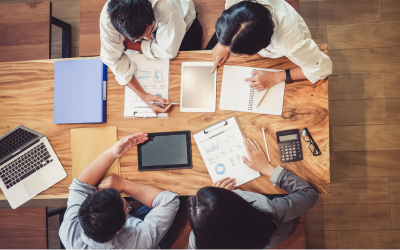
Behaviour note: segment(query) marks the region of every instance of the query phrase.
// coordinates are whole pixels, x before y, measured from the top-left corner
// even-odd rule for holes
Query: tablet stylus
[[[156,105],[166,105],[170,104],[175,105],[179,105],[180,103],[171,102],[167,104],[161,103],[163,102],[150,101],[151,104]]]

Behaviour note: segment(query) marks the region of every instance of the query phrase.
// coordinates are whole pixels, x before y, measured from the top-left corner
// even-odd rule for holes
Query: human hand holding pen
[[[152,109],[155,114],[162,113],[167,113],[170,108],[173,105],[169,104],[169,101],[165,99],[155,95],[146,95],[142,100]],[[153,103],[150,103],[155,101],[162,104],[153,105],[155,104],[151,104]]]

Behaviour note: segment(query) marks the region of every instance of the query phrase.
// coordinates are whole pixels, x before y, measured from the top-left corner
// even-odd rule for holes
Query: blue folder
[[[106,112],[107,66],[99,59],[84,59],[82,60],[76,60],[56,61],[54,67],[54,124],[85,123],[106,123]]]

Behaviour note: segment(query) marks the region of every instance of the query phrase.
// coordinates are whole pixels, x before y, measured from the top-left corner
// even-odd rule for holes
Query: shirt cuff
[[[287,171],[287,170],[280,166],[277,166],[270,178],[270,179],[274,186],[276,186],[280,187],[280,181],[282,180],[283,176]]]
[[[314,84],[320,80],[320,77],[312,73],[308,72],[307,72],[302,69],[303,73],[308,80],[312,83]]]
[[[144,54],[146,58],[151,59],[153,59],[154,61],[155,58],[151,51],[151,46],[152,40],[146,41],[148,40],[143,40],[141,44],[142,53]]]
[[[173,200],[178,198],[180,196],[177,194],[173,193],[169,191],[164,191],[160,193],[154,198],[152,205],[154,209],[155,208],[159,206],[166,205],[172,201]]]
[[[76,178],[75,178],[69,187],[70,190],[78,190],[82,191],[86,193],[91,193],[96,192],[98,188],[95,186],[82,182],[81,182]]]

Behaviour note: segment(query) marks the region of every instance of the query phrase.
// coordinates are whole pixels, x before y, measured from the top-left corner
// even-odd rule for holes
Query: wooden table
[[[100,35],[99,24],[100,14],[107,0],[82,0],[80,3],[80,26],[79,49],[79,56],[95,56],[100,55]],[[198,18],[203,28],[203,35],[201,48],[204,49],[215,32],[215,24],[217,20],[221,15],[225,8],[225,0],[193,0],[195,5],[195,9],[198,14]],[[299,0],[285,0],[298,12],[300,9]]]
[[[318,82],[314,85],[305,80],[286,85],[283,112],[283,116],[266,115],[222,110],[218,110],[223,68],[218,68],[217,83],[217,111],[213,113],[181,113],[178,107],[173,107],[167,120],[146,119],[124,119],[123,115],[124,107],[124,88],[117,83],[112,72],[108,70],[107,124],[81,124],[61,125],[53,123],[54,73],[54,60],[42,60],[37,61],[0,63],[0,135],[4,134],[15,127],[21,124],[46,135],[68,174],[67,178],[40,194],[36,198],[68,197],[68,187],[71,183],[71,148],[70,134],[71,129],[76,128],[107,126],[117,126],[119,139],[131,133],[144,132],[156,132],[185,130],[196,131],[229,116],[237,114],[247,136],[258,141],[265,151],[261,128],[262,124],[266,130],[266,134],[272,164],[276,166],[280,164],[276,138],[276,131],[307,127],[322,151],[320,156],[315,157],[309,152],[308,145],[302,142],[304,160],[291,163],[282,163],[281,165],[315,186],[320,193],[328,193],[330,189],[329,134],[328,79]],[[137,153],[135,148],[121,158],[121,174],[123,178],[157,186],[184,195],[193,195],[199,188],[213,184],[197,147],[192,137],[193,169],[143,172],[137,172]],[[185,61],[212,61],[211,51],[199,51],[197,52],[180,52],[176,58],[170,61],[170,86],[169,90],[170,100],[180,102],[181,63]],[[230,57],[225,64],[258,67],[264,67],[280,69],[295,68],[294,64],[286,58],[275,59],[265,59],[258,55],[250,56]],[[263,193],[286,193],[281,189],[273,186],[266,175],[240,186],[240,189]],[[319,45],[322,51],[327,52],[327,45]]]

